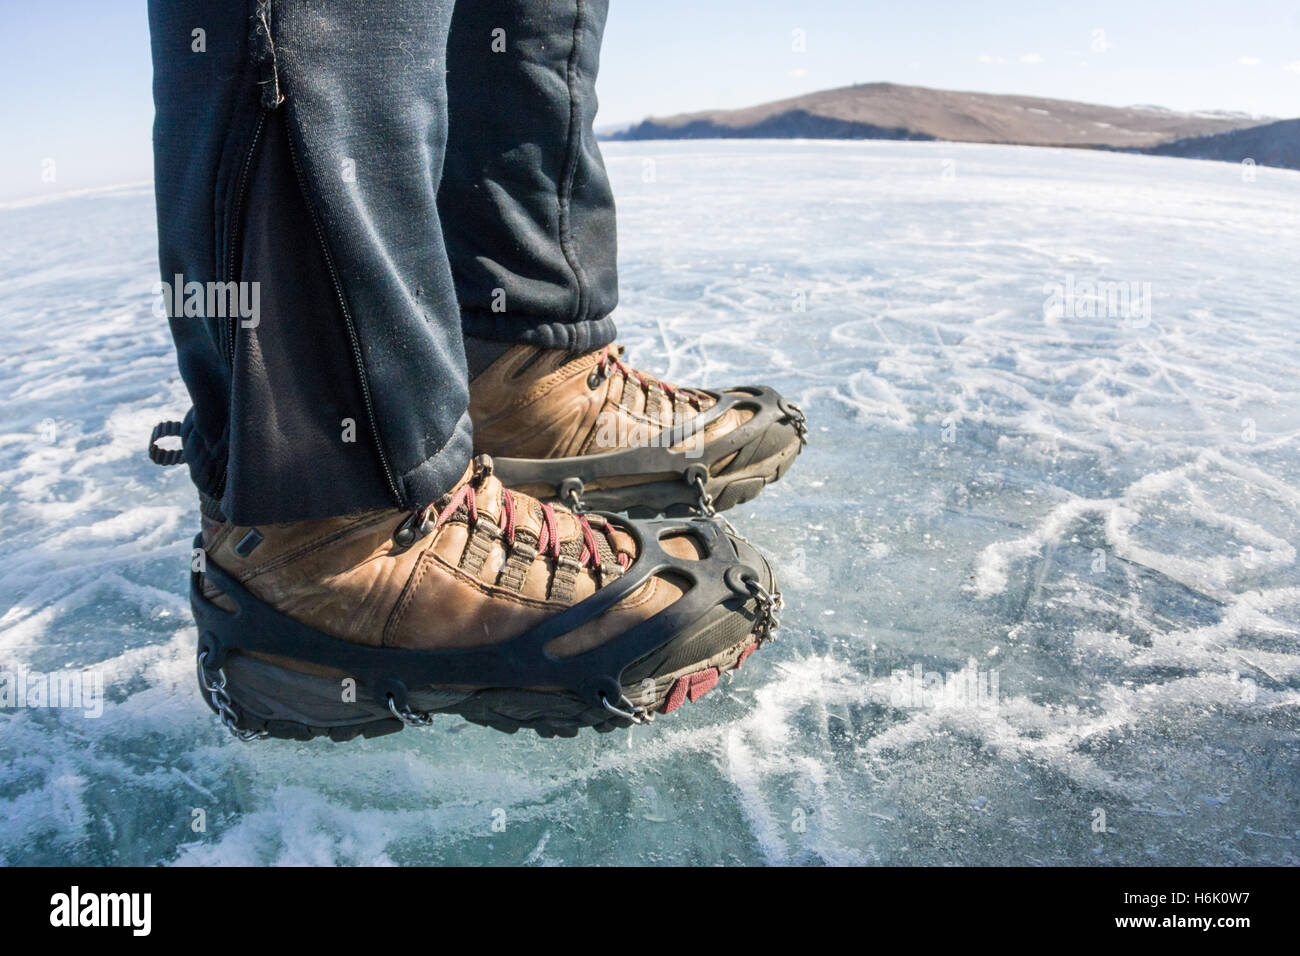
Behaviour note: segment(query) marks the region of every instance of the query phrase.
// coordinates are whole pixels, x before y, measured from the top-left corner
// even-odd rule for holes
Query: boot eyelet
[[[594,390],[600,386],[604,378],[600,371],[599,367],[594,367],[587,377],[587,384],[590,389]]]

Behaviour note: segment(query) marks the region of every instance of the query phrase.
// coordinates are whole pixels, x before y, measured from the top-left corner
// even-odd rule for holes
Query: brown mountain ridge
[[[1270,119],[1220,112],[1184,113],[1148,106],[1116,107],[1028,96],[952,91],[888,83],[870,83],[823,91],[741,109],[706,111],[645,120],[608,137],[619,140],[711,138],[807,138],[931,140],[1105,149],[1185,155],[1236,161],[1248,156],[1247,147],[1259,145],[1260,135],[1241,137],[1241,131],[1273,124]],[[1296,167],[1298,123],[1289,123],[1270,131],[1268,158],[1256,158],[1257,163]]]

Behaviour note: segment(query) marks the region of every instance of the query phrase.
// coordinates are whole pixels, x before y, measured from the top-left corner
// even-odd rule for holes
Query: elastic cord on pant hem
[[[572,351],[589,351],[615,342],[617,331],[612,317],[608,316],[599,319],[574,322],[550,322],[484,312],[463,311],[462,326],[464,334],[486,339]]]
[[[209,444],[195,425],[193,408],[185,416],[182,424],[181,437],[185,461],[189,469],[191,479],[200,492],[213,498],[220,499],[224,492],[226,465],[228,458],[228,436],[224,433],[215,444]]]

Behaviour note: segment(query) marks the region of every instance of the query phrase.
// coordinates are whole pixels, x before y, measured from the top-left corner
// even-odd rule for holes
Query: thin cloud
[[[1238,63],[1250,67],[1258,66],[1261,62],[1260,58],[1252,56],[1243,56],[1238,58]]]
[[[985,64],[1008,64],[1010,61],[1000,56],[995,56],[987,54],[982,54],[977,57],[978,62]],[[1035,52],[1022,55],[1018,58],[1018,62],[1022,64],[1038,64],[1045,61],[1041,54]]]

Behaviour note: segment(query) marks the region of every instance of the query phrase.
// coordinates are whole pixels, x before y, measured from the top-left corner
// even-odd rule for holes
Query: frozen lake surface
[[[787,478],[730,517],[777,561],[788,603],[779,637],[718,690],[649,728],[549,742],[439,719],[431,729],[346,744],[236,743],[218,727],[197,693],[185,574],[197,505],[183,469],[154,468],[143,453],[150,427],[187,409],[164,325],[150,314],[156,270],[152,194],[139,188],[0,210],[0,672],[43,674],[70,667],[103,676],[103,715],[53,708],[0,709],[0,864],[300,863],[1295,864],[1300,856],[1300,302],[1300,173],[1260,168],[1250,183],[1234,165],[1094,152],[916,143],[695,142],[610,144],[606,153],[619,201],[623,303],[617,316],[633,362],[674,382],[725,385],[763,379],[802,404],[811,419],[811,443]]]

